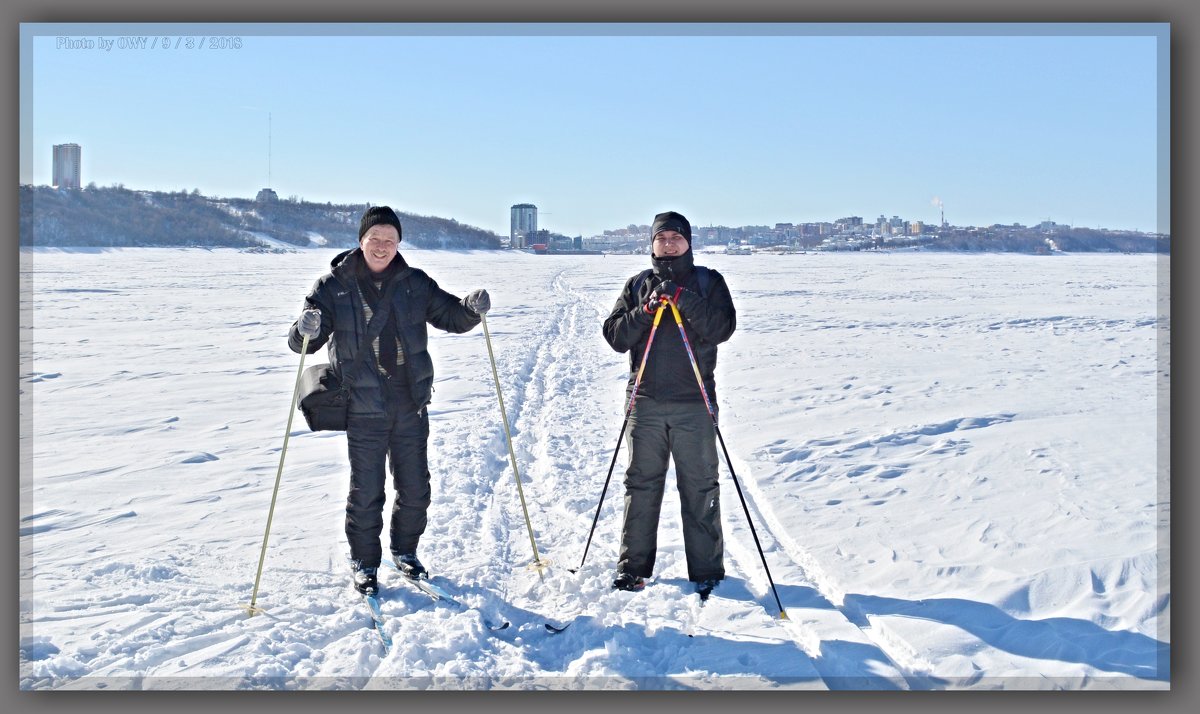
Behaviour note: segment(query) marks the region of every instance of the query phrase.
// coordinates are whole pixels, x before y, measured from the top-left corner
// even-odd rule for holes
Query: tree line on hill
[[[89,247],[251,247],[264,245],[255,234],[296,247],[310,247],[323,239],[328,247],[352,247],[357,244],[359,220],[367,204],[310,203],[294,199],[259,202],[253,199],[205,197],[198,190],[173,192],[134,191],[121,186],[97,187],[93,184],[81,190],[63,191],[46,186],[20,185],[19,243],[23,246]],[[454,249],[500,249],[500,239],[495,233],[447,219],[399,212],[403,230],[403,242],[412,247]]]

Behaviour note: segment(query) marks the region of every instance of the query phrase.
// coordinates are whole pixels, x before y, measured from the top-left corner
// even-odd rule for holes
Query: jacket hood
[[[337,267],[339,263],[349,255],[360,249],[357,248],[353,249],[348,249],[338,254],[331,260],[330,264],[331,268]]]

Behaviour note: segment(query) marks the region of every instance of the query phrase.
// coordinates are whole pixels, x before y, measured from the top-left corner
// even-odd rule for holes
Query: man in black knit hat
[[[715,431],[682,338],[668,304],[648,355],[629,424],[629,464],[625,478],[625,513],[614,589],[640,591],[653,570],[657,544],[657,530],[669,459],[674,461],[679,492],[688,577],[704,599],[724,577],[723,554]],[[677,306],[715,414],[716,400],[714,376],[718,344],[729,339],[736,327],[736,315],[729,289],[719,272],[694,264],[690,224],[684,216],[672,211],[656,215],[651,232],[652,268],[628,279],[602,330],[606,340],[617,352],[629,352],[631,373],[626,391],[629,398],[649,337],[655,313],[665,301]]]
[[[378,593],[377,571],[382,557],[381,543],[386,480],[385,463],[389,465],[397,495],[390,517],[390,552],[401,571],[413,579],[429,575],[415,555],[419,540],[426,527],[431,494],[427,454],[429,427],[427,406],[431,398],[434,369],[427,347],[427,324],[451,333],[464,333],[476,326],[491,306],[486,290],[474,290],[461,300],[442,289],[425,272],[409,266],[398,250],[403,227],[391,207],[370,207],[361,217],[358,248],[341,253],[331,262],[332,270],[318,280],[306,299],[304,312],[289,330],[289,348],[298,353],[307,335],[309,354],[328,344],[331,364],[350,393],[347,435],[350,466],[350,489],[347,501],[345,529],[350,548],[354,587],[367,596]],[[378,313],[383,328],[368,346],[369,354],[358,355],[361,339]]]

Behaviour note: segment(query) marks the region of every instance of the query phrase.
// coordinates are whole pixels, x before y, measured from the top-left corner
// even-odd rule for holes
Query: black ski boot
[[[695,582],[695,591],[699,596],[701,601],[706,601],[715,587],[719,584],[719,580],[713,579],[706,579],[706,580]]]
[[[428,572],[418,559],[415,553],[405,553],[403,554],[393,554],[394,561],[402,574],[407,577],[413,580],[424,579],[428,579]]]
[[[379,590],[377,572],[377,568],[373,567],[363,567],[360,561],[355,560],[351,562],[352,572],[352,581],[355,589],[361,594],[365,596],[372,597],[378,595]]]
[[[622,572],[618,574],[612,584],[613,589],[635,592],[643,590],[645,586],[645,580],[641,577]]]

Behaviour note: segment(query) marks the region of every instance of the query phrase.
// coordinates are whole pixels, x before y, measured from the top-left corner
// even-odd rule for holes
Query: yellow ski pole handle
[[[669,303],[672,310],[675,321],[681,333],[682,337],[694,375],[696,378],[710,416],[716,421],[715,411],[707,393],[699,367],[683,325],[681,313],[675,303]]]
[[[656,311],[652,325],[650,336],[647,342],[647,347],[645,351],[635,378],[635,384],[630,403],[626,410],[627,416],[632,408],[633,400],[636,398],[637,388],[640,383],[646,364],[652,342],[661,321],[662,316],[667,305],[667,301],[664,299]]]

